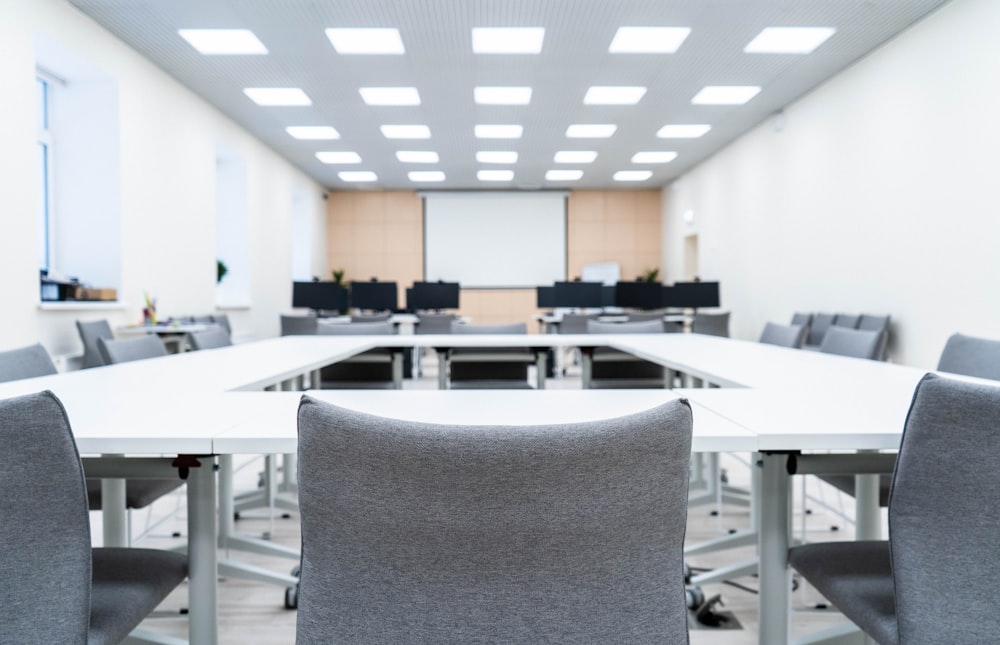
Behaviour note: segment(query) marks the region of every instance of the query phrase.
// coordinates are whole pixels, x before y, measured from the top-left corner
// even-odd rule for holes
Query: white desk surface
[[[146,325],[124,325],[116,327],[114,331],[117,336],[131,336],[154,333],[163,335],[193,333],[219,328],[219,325],[214,323],[166,323],[168,324]]]

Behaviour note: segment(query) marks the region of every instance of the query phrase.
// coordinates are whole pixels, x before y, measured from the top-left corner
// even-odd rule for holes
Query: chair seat
[[[126,509],[139,509],[147,506],[161,497],[180,487],[184,482],[178,478],[174,479],[126,479]],[[88,503],[89,510],[102,510],[101,497],[101,479],[86,479]]]
[[[88,636],[88,645],[118,644],[186,578],[188,570],[187,557],[179,553],[150,549],[114,548],[95,548],[92,552],[92,583],[90,625]]]
[[[820,479],[828,483],[849,496],[856,497],[855,492],[856,484],[854,475],[844,474],[828,474],[819,476]],[[879,505],[884,508],[888,506],[890,489],[891,489],[891,474],[883,474],[879,476]]]
[[[898,634],[889,546],[888,541],[861,541],[855,542],[818,543],[795,547],[789,550],[789,564],[795,569],[848,618],[879,643],[885,645],[898,644]]]

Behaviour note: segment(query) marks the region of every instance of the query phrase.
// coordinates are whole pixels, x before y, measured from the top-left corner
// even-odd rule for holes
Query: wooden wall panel
[[[400,303],[404,304],[405,288],[423,277],[423,219],[422,202],[415,192],[403,191],[373,192],[330,192],[327,203],[328,217],[328,277],[333,269],[344,268],[348,280],[366,280],[376,276],[382,280],[395,280],[400,286]],[[616,261],[622,266],[622,279],[633,279],[648,269],[661,265],[661,191],[573,191],[568,198],[568,278],[579,276],[585,263]],[[462,291],[460,313],[478,323],[487,324],[526,321],[530,331],[539,331],[532,316],[537,312],[534,289],[478,289]]]

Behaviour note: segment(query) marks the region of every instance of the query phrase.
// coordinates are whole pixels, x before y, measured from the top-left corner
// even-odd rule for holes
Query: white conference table
[[[81,453],[138,457],[185,454],[218,455],[296,452],[295,414],[299,393],[260,391],[295,387],[300,377],[324,366],[377,346],[540,346],[607,345],[732,388],[683,391],[694,402],[694,452],[762,451],[764,493],[760,517],[761,643],[783,643],[788,641],[788,482],[786,453],[802,450],[877,450],[897,447],[910,398],[923,370],[692,334],[567,336],[543,335],[517,336],[470,335],[458,336],[296,336],[0,384],[0,398],[50,388],[65,404]],[[320,391],[317,396],[355,409],[441,423],[541,423],[563,419],[605,418],[647,407],[677,395],[665,390],[509,391],[385,391]],[[216,566],[216,482],[210,468],[193,468],[188,479],[191,643],[217,643]],[[130,473],[122,459],[110,463],[126,468],[121,477]]]

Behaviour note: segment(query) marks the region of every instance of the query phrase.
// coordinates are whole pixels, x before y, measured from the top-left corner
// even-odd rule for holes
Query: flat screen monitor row
[[[348,288],[333,282],[317,282],[293,282],[292,307],[297,308],[306,308],[318,311],[330,311],[345,312],[350,308],[380,311],[398,311],[397,282],[351,282]],[[459,305],[459,284],[440,282],[415,282],[411,288],[406,289],[407,310],[419,310],[457,309]]]
[[[670,286],[655,282],[619,282],[609,287],[599,282],[556,282],[552,287],[537,287],[537,307],[542,308],[590,308],[617,307],[647,310],[665,308],[689,308],[720,307],[719,282],[678,282]]]

